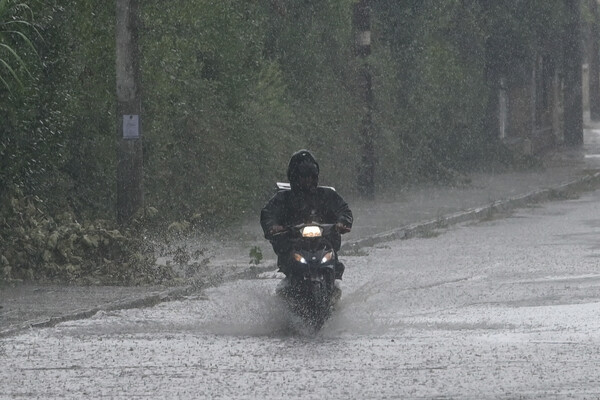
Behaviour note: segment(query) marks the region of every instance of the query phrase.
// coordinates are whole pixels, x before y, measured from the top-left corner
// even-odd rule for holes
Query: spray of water
[[[358,287],[343,289],[342,299],[337,303],[330,318],[318,334],[306,327],[302,319],[289,310],[284,300],[275,294],[275,289],[278,283],[278,279],[263,279],[248,281],[236,281],[210,290],[206,293],[209,300],[195,305],[202,308],[195,328],[207,333],[236,336],[313,336],[331,338],[353,335],[381,334],[397,327],[399,323],[390,318],[385,300],[391,294],[386,292],[386,286],[381,282],[369,282]]]
[[[203,294],[183,300],[163,303],[155,307],[111,312],[107,313],[102,312],[90,319],[62,324],[61,335],[158,334],[182,334],[245,337],[311,338],[332,339],[361,335],[380,334],[396,330],[399,323],[393,319],[394,305],[388,301],[393,294],[393,288],[384,282],[369,281],[359,286],[342,286],[342,298],[336,305],[331,316],[319,332],[315,332],[298,316],[291,311],[286,303],[275,291],[280,279],[272,278],[234,281],[209,289]]]

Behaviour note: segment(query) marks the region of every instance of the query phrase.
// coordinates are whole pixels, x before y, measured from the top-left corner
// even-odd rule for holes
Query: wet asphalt
[[[487,218],[492,214],[504,213],[530,204],[573,196],[582,192],[595,190],[600,187],[600,124],[588,124],[582,148],[561,148],[546,155],[543,167],[534,170],[470,174],[464,184],[456,186],[415,185],[397,193],[380,196],[374,201],[347,198],[355,217],[355,224],[352,232],[344,237],[342,253],[351,254],[379,242],[411,237],[423,231],[466,221]],[[91,317],[99,311],[153,306],[161,302],[190,295],[205,287],[246,274],[275,269],[275,260],[269,245],[262,237],[257,218],[250,218],[239,231],[244,235],[232,234],[218,240],[191,239],[194,246],[206,249],[210,254],[210,265],[203,271],[207,275],[201,284],[185,284],[175,287],[157,286],[135,287],[113,286],[79,286],[24,284],[7,285],[0,287],[0,337],[13,335],[26,330],[55,325],[60,322]],[[248,249],[257,246],[266,257],[257,269],[249,264]]]

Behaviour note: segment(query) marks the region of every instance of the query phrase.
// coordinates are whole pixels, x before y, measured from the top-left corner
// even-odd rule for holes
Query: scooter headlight
[[[321,261],[321,265],[322,264],[326,263],[332,260],[333,256],[333,252],[327,252],[323,257]]]
[[[299,262],[303,264],[307,264],[307,262],[305,258],[300,254],[298,253],[294,253],[294,259],[298,262]]]
[[[312,226],[306,226],[302,229],[301,234],[302,232],[302,237],[321,237],[322,235],[322,230],[323,229],[318,226],[310,225]]]

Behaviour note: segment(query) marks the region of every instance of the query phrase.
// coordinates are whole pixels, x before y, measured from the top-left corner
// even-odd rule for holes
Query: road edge
[[[555,187],[551,187],[530,192],[526,194],[492,202],[486,205],[452,213],[433,220],[418,222],[364,238],[344,243],[340,251],[350,253],[365,247],[371,247],[380,243],[411,238],[429,231],[475,220],[487,219],[494,215],[535,204],[551,201],[568,199],[574,195],[597,190],[600,185],[600,172],[595,172]],[[258,267],[253,265],[249,270],[239,271],[216,279],[200,280],[188,285],[153,293],[136,298],[107,303],[93,308],[78,311],[55,317],[31,321],[0,331],[0,339],[19,334],[28,329],[52,327],[60,323],[89,318],[100,312],[106,312],[129,309],[151,307],[164,302],[182,298],[223,282],[238,279],[247,279],[255,276],[262,272],[274,270],[273,266]]]
[[[466,222],[485,219],[497,214],[525,207],[532,204],[537,204],[550,201],[564,200],[582,193],[597,190],[600,185],[600,172],[595,172],[555,187],[551,187],[534,191],[521,195],[502,200],[497,200],[486,205],[448,214],[435,219],[418,222],[364,238],[344,243],[341,248],[340,252],[352,252],[364,247],[371,247],[377,244],[397,240],[408,239],[422,233]]]

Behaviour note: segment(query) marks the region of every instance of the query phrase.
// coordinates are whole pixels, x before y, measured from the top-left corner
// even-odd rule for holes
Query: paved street
[[[573,200],[557,202],[520,211],[509,218],[458,226],[420,238],[386,243],[345,258],[348,266],[340,307],[318,336],[306,335],[273,294],[279,278],[270,272],[257,279],[230,282],[194,297],[149,308],[100,313],[90,319],[64,323],[52,328],[34,330],[0,341],[0,398],[267,398],[568,398],[600,398],[600,190]]]

